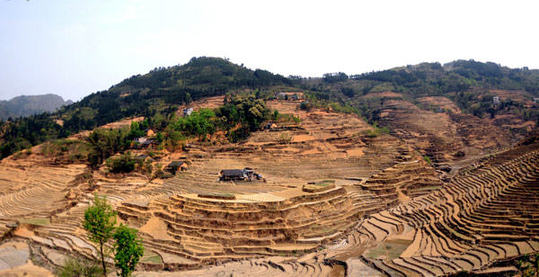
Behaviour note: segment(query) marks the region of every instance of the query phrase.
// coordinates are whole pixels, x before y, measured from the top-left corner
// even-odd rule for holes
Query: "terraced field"
[[[409,202],[379,213],[374,214],[360,226],[358,232],[365,235],[364,244],[383,245],[404,237],[407,245],[392,257],[381,253],[366,253],[359,257],[353,257],[352,261],[358,259],[364,264],[368,264],[382,273],[394,276],[438,276],[456,273],[460,271],[477,271],[488,267],[497,261],[513,259],[519,256],[539,251],[538,199],[539,181],[539,152],[537,145],[525,146],[500,154],[483,166],[477,167],[474,172],[454,178],[450,184],[437,191],[413,199]]]
[[[273,101],[268,104],[283,113],[293,114],[301,119],[300,123],[281,122],[272,128],[254,133],[247,141],[236,144],[193,142],[182,152],[163,157],[160,162],[164,164],[179,157],[189,163],[188,169],[169,179],[150,180],[142,174],[114,175],[102,170],[89,171],[83,164],[53,165],[36,151],[25,156],[8,158],[0,161],[0,236],[5,240],[14,240],[29,246],[33,261],[41,261],[50,271],[61,265],[67,256],[94,258],[97,250],[87,239],[81,224],[84,212],[93,199],[93,193],[105,195],[118,211],[119,221],[138,229],[146,250],[136,276],[176,276],[180,270],[183,276],[346,276],[441,276],[489,269],[497,263],[539,251],[539,144],[520,145],[495,155],[484,156],[448,176],[433,168],[413,145],[389,135],[369,136],[370,126],[355,115],[334,113],[320,110],[310,112],[300,111],[294,101]],[[251,182],[218,182],[221,169],[250,167],[263,175],[264,180]],[[205,103],[197,103],[196,107],[219,104],[219,97]]]

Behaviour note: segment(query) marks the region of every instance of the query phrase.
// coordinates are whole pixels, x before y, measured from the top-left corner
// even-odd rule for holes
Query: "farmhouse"
[[[220,172],[220,181],[242,181],[247,179],[247,176],[243,170],[239,169],[225,169]]]
[[[139,137],[134,140],[135,144],[134,148],[139,149],[146,148],[150,146],[150,145],[154,143],[154,140],[147,137]]]
[[[251,168],[245,168],[243,169],[226,169],[221,171],[219,180],[222,181],[252,181],[253,179],[260,180],[262,179],[262,175],[261,175],[257,173]]]
[[[175,174],[180,170],[184,171],[187,167],[187,165],[185,162],[181,161],[172,161],[172,162],[168,164],[165,168],[165,171],[172,173],[170,174]]]

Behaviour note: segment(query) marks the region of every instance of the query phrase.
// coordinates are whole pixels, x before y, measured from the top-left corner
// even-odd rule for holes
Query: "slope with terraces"
[[[302,119],[299,124],[279,123],[277,128],[254,133],[248,141],[238,144],[211,144],[200,142],[191,142],[187,152],[181,153],[190,163],[189,170],[167,180],[150,180],[145,176],[137,174],[114,176],[100,170],[89,173],[83,164],[74,164],[62,166],[54,165],[36,151],[28,156],[22,156],[16,160],[9,158],[2,161],[2,169],[16,171],[28,175],[28,181],[17,180],[9,182],[14,194],[28,190],[39,190],[39,196],[32,198],[33,193],[23,194],[16,209],[9,209],[13,216],[24,215],[29,220],[21,220],[12,233],[14,238],[30,242],[36,257],[52,267],[61,265],[62,256],[70,255],[90,258],[96,255],[96,249],[87,239],[81,225],[84,211],[92,201],[93,193],[104,194],[118,210],[121,221],[139,229],[147,250],[141,262],[141,270],[172,270],[198,268],[204,265],[238,260],[238,267],[245,268],[244,259],[260,258],[259,266],[275,268],[277,262],[265,258],[287,256],[295,259],[303,253],[310,253],[343,236],[353,228],[361,217],[384,208],[373,193],[363,190],[353,184],[379,170],[397,162],[402,143],[391,136],[367,137],[364,132],[372,128],[355,115],[345,115],[324,111],[305,112],[297,109],[298,102],[274,101],[269,104],[283,113],[292,113]],[[242,168],[249,166],[264,175],[265,182],[218,182],[218,172],[224,168]],[[306,182],[332,179],[336,185],[316,192],[302,191]],[[291,262],[287,265],[302,272],[334,270],[334,266],[316,266]],[[46,190],[40,188],[40,183],[47,184],[57,179],[58,188]],[[233,195],[233,200],[214,199],[221,194]],[[77,181],[80,175],[86,175],[82,185]],[[159,162],[165,163],[172,158],[173,154]],[[285,141],[280,141],[278,137],[290,137]],[[14,216],[5,220],[18,221]]]
[[[117,177],[101,170],[91,173],[91,183],[80,184],[77,178],[87,172],[84,165],[51,166],[36,153],[18,159],[10,158],[0,162],[0,169],[11,177],[2,181],[6,189],[0,199],[0,204],[6,211],[0,219],[6,227],[14,220],[20,223],[13,231],[8,226],[1,232],[29,243],[36,258],[53,268],[62,264],[62,259],[69,255],[91,258],[97,254],[94,246],[88,241],[80,223],[94,193],[105,194],[118,211],[120,221],[138,229],[147,249],[139,267],[140,276],[167,276],[166,271],[182,270],[186,276],[217,276],[230,273],[237,275],[287,276],[400,275],[445,275],[463,271],[483,270],[498,261],[537,251],[537,144],[524,145],[504,153],[487,157],[460,171],[449,184],[442,184],[437,173],[417,151],[391,135],[367,136],[368,125],[356,116],[318,110],[307,112],[297,109],[297,103],[290,101],[271,101],[269,105],[283,113],[294,114],[302,120],[299,124],[278,123],[277,127],[254,133],[247,141],[236,144],[193,142],[181,156],[190,163],[189,169],[168,180],[150,180],[140,173]],[[264,176],[265,182],[218,182],[220,169],[252,167]],[[304,185],[328,182],[333,185],[314,190],[304,190]],[[173,160],[172,156],[163,158],[163,163]]]
[[[173,196],[165,200],[153,201],[146,204],[124,202],[118,209],[120,217],[134,226],[139,226],[145,233],[145,242],[149,249],[158,253],[168,253],[182,257],[190,261],[183,263],[166,263],[167,268],[188,268],[190,264],[197,263],[208,264],[217,261],[272,255],[294,255],[313,250],[351,227],[361,214],[353,205],[344,188],[336,187],[326,191],[315,193],[304,193],[296,188],[278,193],[266,194],[240,195],[234,200],[221,200],[208,198],[203,194],[199,195],[189,194]]]
[[[457,160],[463,155],[475,155],[511,145],[513,139],[522,137],[520,136],[513,136],[509,130],[499,127],[490,120],[464,113],[449,99],[445,97],[427,97],[419,98],[417,105],[398,94],[394,93],[386,95],[375,95],[382,98],[382,105],[380,113],[380,123],[391,128],[392,134],[402,139],[419,150],[425,155],[430,156],[433,161],[442,163]]]
[[[359,185],[363,189],[373,193],[386,201],[386,206],[390,207],[400,202],[406,202],[414,197],[427,194],[440,188],[442,184],[434,169],[428,165],[426,161],[416,153],[408,148],[403,149],[399,149],[400,156],[397,157],[399,162],[393,166],[385,169],[369,178],[366,182]]]
[[[359,227],[358,232],[363,235],[362,244],[371,246],[361,256],[352,257],[348,262],[350,272],[358,271],[363,267],[368,265],[380,272],[392,276],[441,276],[459,272],[480,271],[499,261],[508,260],[539,251],[539,226],[537,220],[538,212],[537,208],[539,184],[539,150],[537,144],[522,146],[495,156],[482,166],[478,166],[464,175],[454,178],[450,184],[437,191],[413,199],[409,202],[388,210],[374,214]]]
[[[25,154],[25,158],[10,157],[3,160],[0,164],[0,186],[3,190],[0,194],[0,217],[9,220],[37,217],[47,217],[59,211],[64,210],[70,207],[71,203],[68,196],[69,190],[77,186],[76,180],[79,175],[85,172],[86,166],[77,164],[62,166],[52,166],[43,158],[35,154]]]

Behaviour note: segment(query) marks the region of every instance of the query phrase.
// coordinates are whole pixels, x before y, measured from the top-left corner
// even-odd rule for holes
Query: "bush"
[[[301,110],[310,111],[312,110],[313,106],[310,102],[308,102],[304,101],[300,103],[299,107]]]
[[[278,140],[277,138],[278,143],[283,144],[289,144],[292,140],[292,135],[288,132],[284,132],[279,135]]]
[[[93,262],[86,260],[78,260],[73,258],[69,258],[64,261],[64,265],[57,271],[57,276],[62,277],[70,277],[81,276],[88,277],[101,276],[102,272],[101,268]]]
[[[390,131],[388,127],[378,127],[377,123],[375,122],[372,129],[367,130],[365,134],[366,136],[371,138],[376,137],[383,134],[389,134]]]
[[[141,162],[136,160],[130,152],[127,153],[119,156],[120,157],[115,157],[109,158],[106,162],[108,168],[109,168],[110,172],[117,173],[127,173],[131,172],[135,169],[135,165]]]
[[[44,143],[41,149],[41,153],[46,156],[55,158],[70,162],[79,162],[86,161],[91,149],[89,144],[85,141],[66,139],[60,139]]]

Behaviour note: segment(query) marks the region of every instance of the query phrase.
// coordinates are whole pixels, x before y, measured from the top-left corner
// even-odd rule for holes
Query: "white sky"
[[[233,62],[252,68],[260,68],[284,75],[320,76],[324,73],[340,71],[353,74],[417,63],[438,61],[443,63],[457,59],[474,59],[480,61],[491,61],[512,67],[539,68],[539,1],[313,1],[222,1],[174,1],[170,0],[126,1],[116,0],[90,1],[0,0],[0,99],[7,99],[17,95],[55,93],[69,99],[77,100],[93,92],[106,89],[131,75],[145,73],[158,66],[167,66],[186,63],[192,56],[208,56],[227,57]]]

